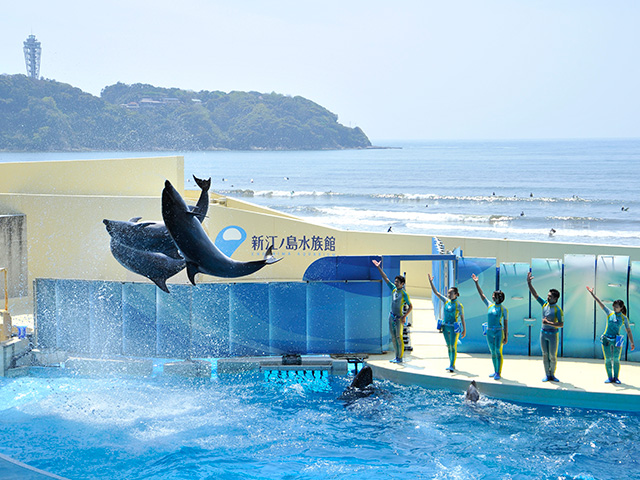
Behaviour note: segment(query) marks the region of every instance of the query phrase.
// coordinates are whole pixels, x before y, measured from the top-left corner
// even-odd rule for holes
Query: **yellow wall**
[[[265,268],[246,278],[246,280],[265,279],[283,279],[300,280],[308,266],[316,260],[325,256],[348,255],[430,254],[431,237],[411,235],[401,235],[349,232],[313,224],[295,219],[234,209],[212,204],[204,226],[212,239],[226,226],[233,225],[241,226],[247,232],[247,239],[234,254],[233,258],[246,261],[261,259],[267,245],[271,243],[271,236],[275,241],[274,256],[284,258],[279,262]],[[318,250],[304,249],[300,240],[305,238],[309,240],[315,237],[320,239],[322,248]],[[254,249],[252,239],[262,237],[265,241],[263,248]],[[325,250],[327,239],[335,241],[335,250]],[[287,248],[287,238],[295,238],[297,248]],[[217,281],[211,277],[206,281]]]
[[[123,221],[138,215],[145,220],[161,220],[161,193],[166,178],[192,203],[197,201],[199,191],[183,192],[184,178],[184,162],[182,157],[12,163],[0,164],[0,213],[24,213],[27,218],[28,275],[29,296],[25,299],[12,299],[12,314],[30,313],[32,306],[32,283],[35,278],[53,278],[149,282],[148,280],[125,269],[111,255],[109,247],[110,238],[102,222],[104,218]],[[300,221],[289,215],[212,193],[210,211],[203,225],[213,240],[221,229],[230,225],[242,226],[248,238],[232,256],[238,260],[249,261],[261,258],[272,238],[276,239],[275,255],[283,260],[237,281],[274,280],[300,280],[304,272],[313,261],[328,255],[428,253],[430,249],[430,237],[345,232]],[[310,243],[313,236],[321,239],[322,250],[305,249],[300,242],[305,237]],[[186,273],[182,272],[170,279],[169,283],[187,283]],[[286,249],[288,237],[296,237],[298,249]],[[198,282],[228,281],[199,274]],[[252,238],[263,236],[263,248],[253,248]],[[326,238],[335,238],[335,250],[325,250]]]
[[[0,164],[0,214],[23,213],[27,218],[29,298],[12,299],[12,315],[32,312],[31,284],[35,278],[58,278],[149,282],[144,278],[128,271],[112,257],[109,247],[110,238],[102,222],[104,218],[123,221],[138,215],[147,220],[161,220],[161,193],[166,178],[181,192],[184,187],[184,161],[182,156],[132,159],[10,163]],[[212,193],[210,210],[204,225],[213,241],[220,230],[230,225],[240,226],[247,232],[247,239],[232,256],[237,260],[248,261],[261,258],[271,238],[275,239],[275,255],[284,259],[240,280],[300,280],[304,272],[312,262],[326,255],[411,255],[431,253],[431,236],[385,233],[373,233],[342,231],[301,221],[292,216]],[[448,251],[460,246],[466,256],[483,257],[497,257],[499,263],[516,261],[529,262],[531,258],[563,258],[565,253],[583,253],[628,255],[634,260],[640,260],[640,248],[481,239],[457,237],[440,237]],[[400,269],[407,274],[408,288],[410,295],[425,295],[429,292],[426,275],[430,270],[430,262],[403,262]],[[315,237],[322,240],[322,250],[305,250],[299,242]],[[187,283],[186,274],[182,272],[171,279],[169,283]],[[183,192],[191,204],[200,196],[198,191]],[[298,249],[285,249],[289,237],[297,239]],[[203,282],[229,280],[200,275],[196,280]],[[335,239],[335,250],[326,251],[324,240]],[[265,239],[261,247],[253,248],[253,237]]]
[[[180,156],[169,157],[68,161],[22,162],[0,164],[0,193],[44,193],[78,195],[113,195],[156,196],[164,183],[165,179],[169,179],[178,191],[184,190],[184,158]]]

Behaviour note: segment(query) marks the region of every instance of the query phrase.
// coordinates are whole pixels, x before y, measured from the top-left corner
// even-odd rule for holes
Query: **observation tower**
[[[30,35],[23,44],[24,45],[23,49],[24,53],[27,72],[27,76],[33,78],[38,78],[39,76],[41,52],[41,44],[34,35]]]

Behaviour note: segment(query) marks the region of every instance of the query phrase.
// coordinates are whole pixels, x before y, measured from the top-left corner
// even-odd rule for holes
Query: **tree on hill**
[[[205,91],[195,92],[173,88],[167,89],[144,84],[128,85],[121,83],[105,87],[98,98],[70,85],[50,80],[31,79],[23,75],[0,75],[0,149],[14,151],[127,150],[290,149],[324,149],[365,148],[372,145],[360,128],[349,128],[339,124],[337,116],[315,103],[300,96],[292,97],[274,93]]]

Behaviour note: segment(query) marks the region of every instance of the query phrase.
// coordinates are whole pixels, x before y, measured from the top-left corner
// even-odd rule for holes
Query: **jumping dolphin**
[[[170,293],[165,281],[185,268],[185,260],[181,257],[177,259],[167,255],[165,253],[133,248],[123,243],[119,242],[112,237],[110,247],[113,255],[121,265],[133,272],[145,276],[155,283],[158,287],[167,293]]]
[[[267,265],[272,264],[278,261],[272,254],[272,247],[268,248],[262,260],[247,262],[242,262],[232,259],[221,252],[209,238],[200,223],[195,217],[194,212],[190,212],[184,200],[167,179],[162,194],[162,214],[164,222],[170,234],[186,261],[188,279],[195,285],[195,274],[202,273],[227,278],[241,277],[255,272]]]
[[[164,223],[160,221],[152,221],[138,222],[142,217],[136,217],[127,221],[103,220],[107,230],[111,237],[110,248],[115,259],[128,270],[146,277],[153,281],[160,288],[169,294],[166,284],[166,280],[181,271],[187,265],[179,252]],[[195,207],[189,206],[189,210],[200,222],[204,220],[208,211],[209,201],[208,193],[211,183],[211,179],[205,180],[192,176],[202,191]]]
[[[111,220],[105,219],[103,221],[109,234],[110,234],[112,243],[116,243],[121,244],[136,250],[140,250],[152,252],[160,252],[172,258],[178,259],[182,258],[166,227],[163,222],[153,221],[138,222],[140,216],[126,221]]]

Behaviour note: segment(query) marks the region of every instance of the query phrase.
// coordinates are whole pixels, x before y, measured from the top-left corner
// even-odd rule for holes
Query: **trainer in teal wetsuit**
[[[445,302],[444,309],[444,316],[441,327],[447,346],[450,365],[445,369],[452,373],[455,369],[455,363],[457,355],[457,344],[459,336],[464,339],[466,332],[466,326],[464,316],[464,306],[458,301],[459,293],[457,287],[450,287],[446,297],[439,293],[435,287],[430,273],[428,276],[432,291],[441,301]]]
[[[533,277],[530,271],[527,276],[527,281],[530,292],[536,300],[542,307],[542,327],[540,337],[540,341],[546,378],[542,378],[544,382],[549,381],[559,382],[555,376],[555,372],[557,364],[557,352],[559,341],[559,328],[563,328],[563,310],[556,304],[560,297],[559,291],[555,289],[549,290],[548,296],[546,302],[538,295],[531,283]]]
[[[601,300],[595,295],[593,287],[587,287],[587,289],[607,315],[607,323],[605,331],[601,338],[605,367],[609,378],[604,383],[613,383],[620,384],[619,375],[622,346],[622,341],[618,346],[616,341],[623,326],[625,327],[629,340],[631,351],[635,349],[634,339],[630,328],[628,318],[626,315],[626,307],[623,301],[619,299],[613,302],[613,311],[605,306]]]
[[[395,359],[390,361],[397,363],[403,363],[404,348],[403,333],[403,329],[407,315],[411,312],[412,306],[409,296],[405,289],[405,278],[400,275],[395,277],[394,283],[391,282],[382,269],[381,265],[382,261],[371,260],[378,269],[383,279],[392,290],[392,297],[389,318],[389,328],[391,340],[395,351]],[[407,306],[406,312],[405,305]]]
[[[478,282],[478,277],[472,273],[472,278],[476,284],[478,292],[482,300],[488,308],[487,315],[487,332],[486,334],[488,346],[490,351],[494,368],[494,373],[489,376],[499,381],[501,377],[501,371],[503,363],[503,345],[507,343],[508,337],[508,311],[502,304],[505,298],[504,292],[498,290],[494,291],[492,297],[494,303],[490,303],[484,294]]]

